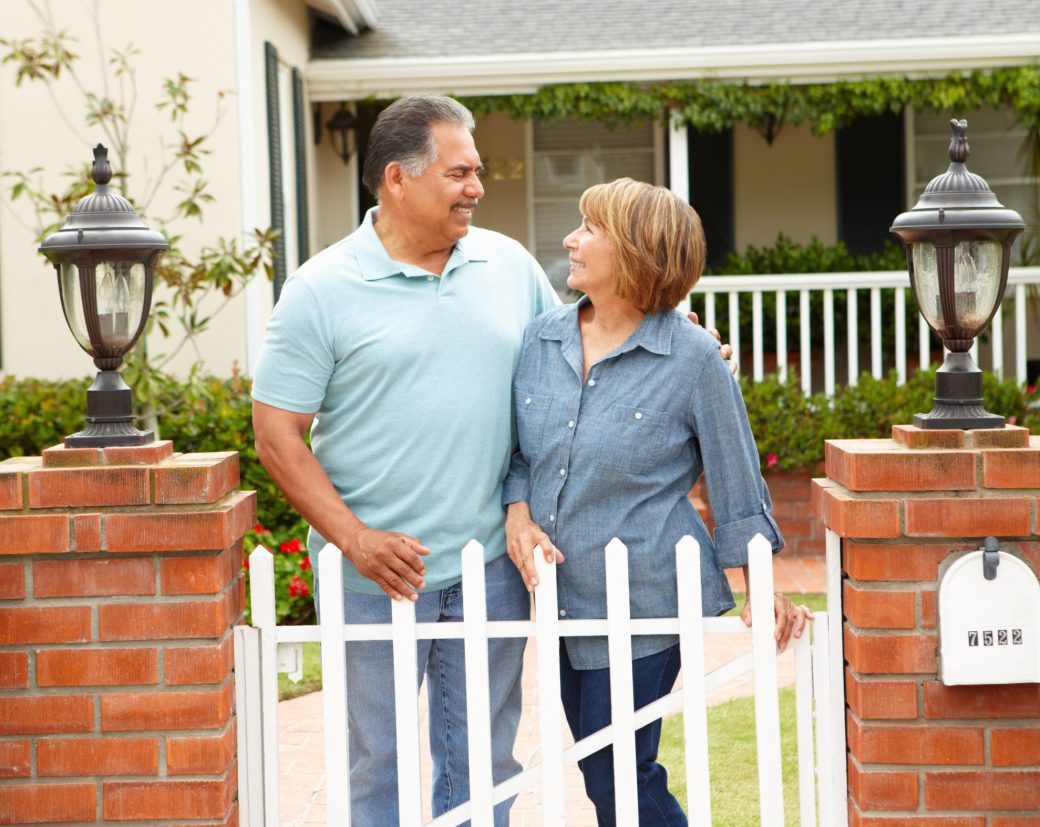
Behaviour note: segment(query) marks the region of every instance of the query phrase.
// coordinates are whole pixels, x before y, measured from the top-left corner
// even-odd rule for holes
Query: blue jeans
[[[388,642],[347,642],[346,655],[351,805],[352,823],[358,827],[398,827],[395,713],[392,644]],[[435,817],[469,800],[464,642],[460,640],[420,640],[418,644],[418,680],[425,674],[428,688],[430,741],[433,764],[432,811]],[[488,641],[493,782],[499,783],[522,770],[512,753],[521,713],[521,672],[526,638],[501,638]],[[487,612],[490,620],[529,620],[530,598],[514,565],[505,554],[485,567]],[[462,583],[420,595],[416,605],[417,622],[460,622],[463,616]],[[385,595],[371,595],[344,590],[345,623],[390,623],[392,601]],[[495,827],[507,826],[511,799],[495,807]]]
[[[656,761],[661,732],[661,720],[659,719],[635,732],[636,749],[639,827],[687,827],[687,818],[674,796],[668,791],[667,770]],[[561,697],[566,717],[575,742],[611,724],[610,669],[577,670],[573,667],[561,640],[560,651],[561,679]],[[632,663],[633,675],[634,707],[639,709],[670,692],[680,669],[679,647],[676,645],[661,652],[637,659]],[[616,827],[615,812],[613,750],[608,746],[579,762],[587,795],[595,806],[599,827]]]

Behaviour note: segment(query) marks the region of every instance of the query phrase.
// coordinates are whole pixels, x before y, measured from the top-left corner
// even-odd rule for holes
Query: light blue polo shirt
[[[310,259],[287,280],[271,318],[254,376],[252,397],[267,405],[299,413],[317,413],[311,431],[311,448],[345,503],[371,528],[406,532],[422,541],[433,553],[425,558],[427,591],[440,589],[461,580],[460,550],[472,537],[485,545],[487,561],[505,553],[501,492],[513,448],[511,387],[526,324],[559,302],[540,266],[520,244],[500,234],[474,227],[456,244],[441,276],[390,259],[374,229],[376,210],[370,210],[358,230]],[[376,595],[382,590],[344,560],[346,587]],[[326,541],[312,529],[308,545],[313,565]]]

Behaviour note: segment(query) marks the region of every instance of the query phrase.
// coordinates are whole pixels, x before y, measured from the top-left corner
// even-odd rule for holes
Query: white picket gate
[[[476,827],[491,825],[494,804],[540,784],[544,824],[565,825],[563,768],[612,743],[614,750],[617,824],[638,824],[634,731],[677,710],[684,713],[686,775],[690,824],[708,827],[712,824],[705,693],[753,669],[754,676],[757,755],[761,825],[784,825],[780,730],[775,645],[772,622],[758,622],[748,631],[738,617],[701,618],[700,549],[689,535],[676,544],[677,582],[681,599],[678,618],[631,619],[629,608],[627,547],[616,537],[606,548],[607,618],[602,620],[560,620],[556,600],[556,569],[537,556],[540,583],[535,594],[535,619],[527,621],[486,621],[483,547],[472,540],[462,552],[465,615],[462,623],[417,623],[411,602],[394,602],[391,624],[344,625],[341,587],[342,555],[336,547],[329,545],[319,555],[322,616],[319,626],[279,626],[275,624],[273,558],[267,550],[259,547],[250,557],[253,626],[235,628],[236,685],[238,716],[240,817],[246,827],[273,827],[278,824],[277,676],[280,650],[312,639],[321,641],[324,711],[327,824],[350,825],[344,641],[392,640],[397,718],[400,824],[422,826],[416,640],[453,638],[465,640],[471,800],[428,823],[429,827],[451,827],[470,819]],[[818,613],[811,633],[792,641],[796,662],[796,699],[800,826],[847,824],[845,792],[844,707],[841,694],[839,642],[831,640],[835,626],[825,613]],[[607,636],[611,666],[630,663],[632,635],[679,634],[682,669],[681,688],[633,713],[631,669],[611,668],[612,725],[564,749],[559,710],[559,639],[568,636]],[[494,786],[491,775],[487,640],[502,637],[528,637],[537,639],[541,762]],[[769,543],[758,534],[749,544],[752,613],[754,618],[772,618],[773,578]],[[705,675],[704,634],[749,633],[752,651]]]

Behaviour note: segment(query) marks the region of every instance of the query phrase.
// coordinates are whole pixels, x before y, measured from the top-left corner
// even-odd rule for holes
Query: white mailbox
[[[944,685],[1040,683],[1040,583],[1027,564],[1008,553],[998,551],[995,538],[987,538],[985,550],[969,553],[952,564],[941,579],[938,592],[939,652],[939,676]]]

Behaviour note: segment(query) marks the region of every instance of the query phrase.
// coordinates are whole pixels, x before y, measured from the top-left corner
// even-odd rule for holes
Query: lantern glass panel
[[[81,347],[93,356],[106,355],[121,355],[131,347],[144,311],[146,265],[139,261],[100,261],[95,267],[93,295],[83,296],[80,290],[79,269],[73,264],[64,264],[61,269],[63,303],[70,328]],[[91,327],[90,318],[97,314],[96,342],[90,335]]]
[[[1002,245],[995,241],[961,241],[954,247],[954,292],[956,319],[945,319],[940,298],[938,255],[932,243],[914,243],[912,247],[915,281],[922,312],[932,327],[938,330],[954,325],[973,330],[980,330],[990,316],[998,297],[1003,251]]]

